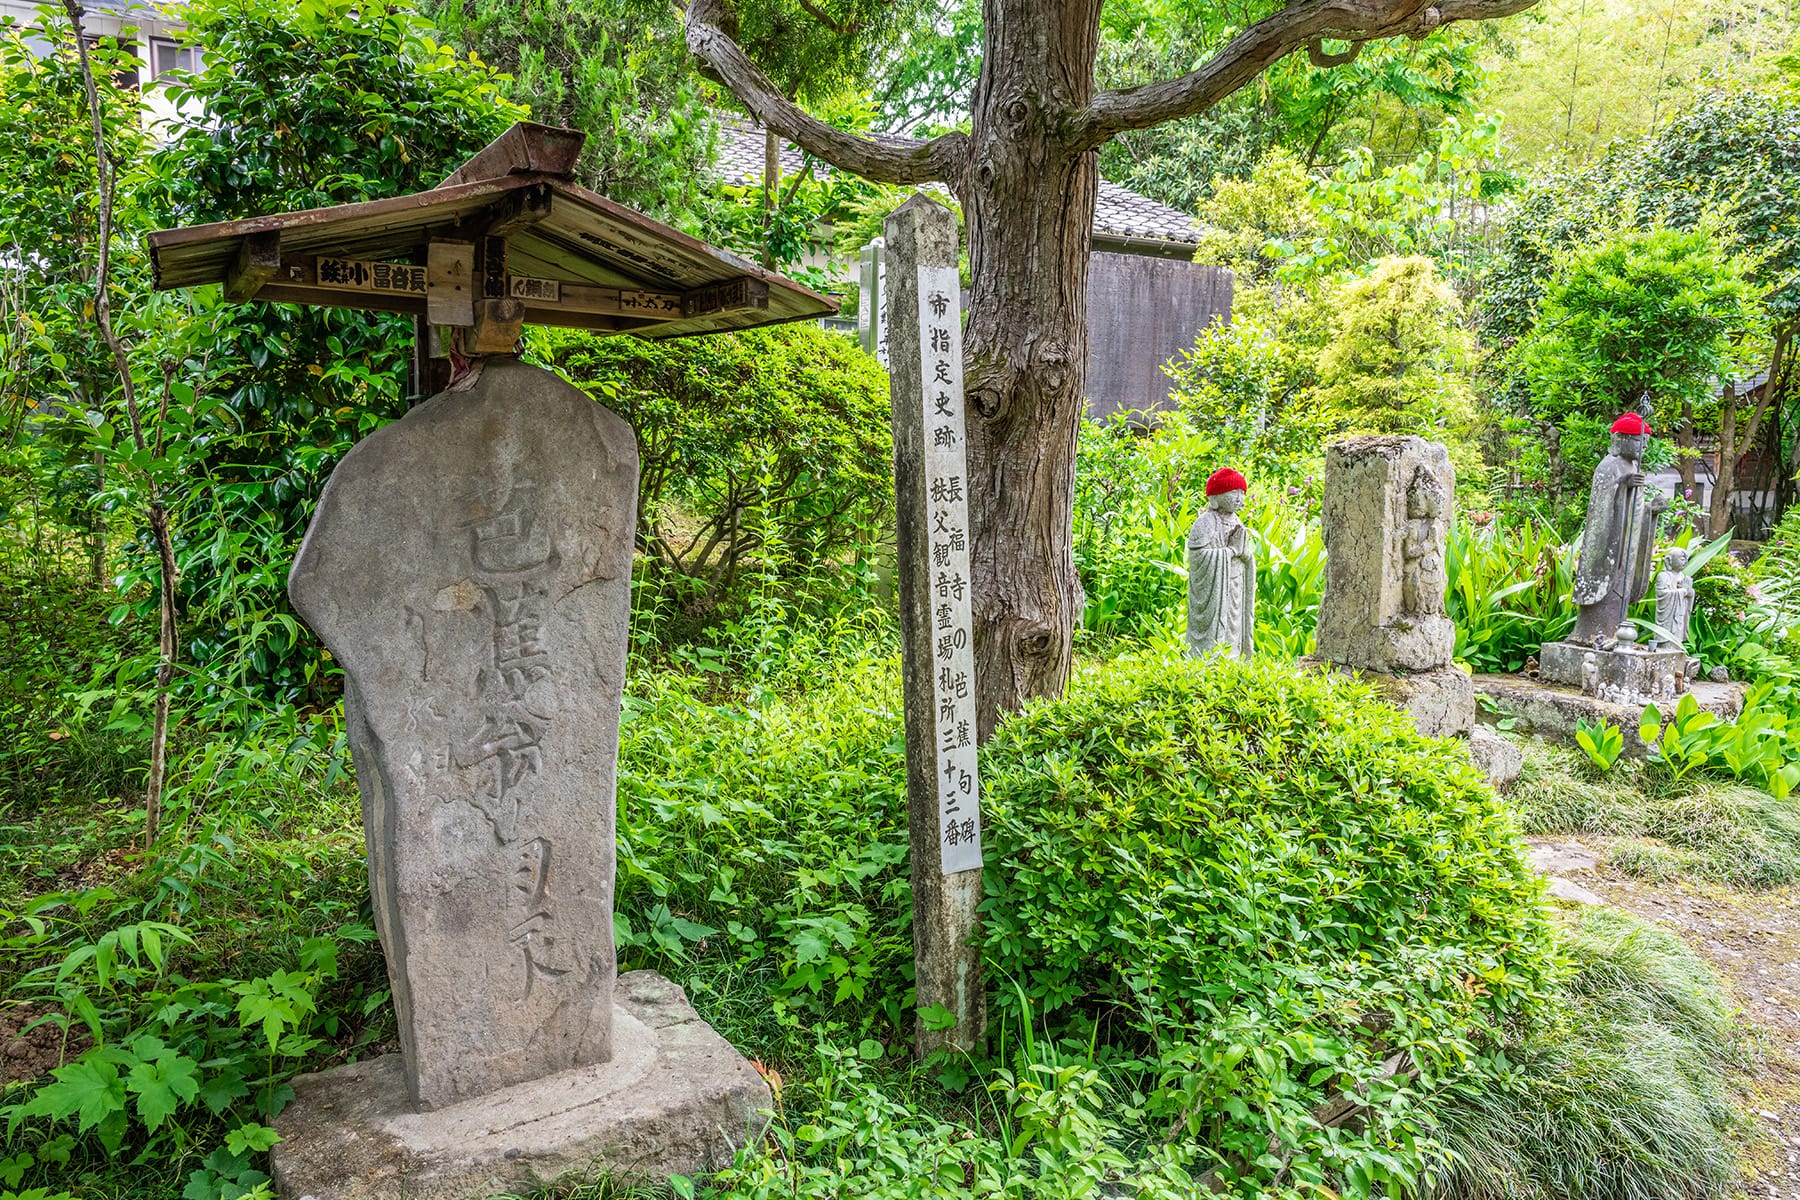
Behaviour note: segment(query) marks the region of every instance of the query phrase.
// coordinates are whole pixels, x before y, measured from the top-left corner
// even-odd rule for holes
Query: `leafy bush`
[[[1635,408],[1641,395],[1649,393],[1658,407],[1655,424],[1670,431],[1679,424],[1684,408],[1698,415],[1713,405],[1715,380],[1734,377],[1752,357],[1767,326],[1757,288],[1749,282],[1750,264],[1729,254],[1710,230],[1653,229],[1621,231],[1593,244],[1571,249],[1558,258],[1531,332],[1517,345],[1513,360],[1529,392],[1531,416],[1563,428],[1562,448],[1567,489],[1579,494],[1606,448],[1604,428],[1618,413]]]
[[[1436,1170],[1438,1193],[1448,1200],[1705,1200],[1730,1194],[1736,1177],[1733,1103],[1725,1079],[1742,1058],[1724,994],[1712,971],[1671,934],[1612,909],[1586,908],[1565,927],[1560,940],[1574,967],[1560,989],[1557,1016],[1506,1049],[1511,1065],[1497,1085],[1455,1092],[1441,1115],[1443,1144],[1454,1153]]]
[[[781,575],[828,574],[867,554],[884,533],[892,498],[889,404],[885,374],[854,342],[811,325],[798,324],[715,337],[658,342],[568,334],[557,341],[553,358],[569,378],[626,418],[638,436],[640,456],[638,548],[654,563],[655,584],[682,600],[691,613],[708,618],[732,597],[745,572],[767,562],[772,537],[787,547],[776,567]]]
[[[1487,479],[1475,437],[1478,423],[1470,382],[1474,361],[1474,338],[1464,329],[1461,303],[1428,257],[1385,258],[1375,263],[1367,276],[1343,283],[1334,296],[1331,339],[1319,358],[1319,385],[1314,402],[1344,431],[1420,435],[1447,444],[1457,472],[1458,491],[1468,497],[1483,494]]]
[[[807,1024],[846,1023],[856,1036],[892,1035],[911,1024],[903,980],[911,971],[904,786],[904,741],[900,730],[897,663],[882,646],[880,659],[812,656],[795,676],[814,685],[780,705],[705,704],[706,676],[639,675],[628,689],[619,760],[618,943],[622,970],[643,967],[685,972],[702,955],[736,987],[753,989],[752,1013],[740,1014],[762,1037],[779,1039]]]
[[[1478,1047],[1482,1031],[1527,1011],[1552,970],[1550,935],[1539,908],[1540,885],[1520,860],[1515,826],[1458,745],[1424,738],[1365,686],[1276,664],[1127,660],[1080,672],[1064,699],[1034,706],[1003,724],[983,753],[988,871],[983,934],[992,968],[1019,988],[1002,1006],[1105,1027],[1108,1040],[1144,1053],[1156,1078],[1148,1119],[1177,1123],[1211,1152],[1226,1177],[1269,1184],[1279,1165],[1266,1153],[1271,1137],[1281,1144],[1294,1180],[1335,1183],[1357,1195],[1416,1182],[1429,1124],[1420,1113],[1446,1071],[1471,1081],[1491,1070]],[[1321,1129],[1310,1113],[1334,1087],[1369,1088],[1370,1118],[1360,1131]],[[1406,1049],[1423,1070],[1416,1086],[1382,1072],[1384,1056]]]

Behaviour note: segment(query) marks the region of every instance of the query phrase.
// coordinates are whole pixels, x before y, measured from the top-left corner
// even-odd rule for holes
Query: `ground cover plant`
[[[1278,1113],[1291,1123],[1332,1088],[1377,1072],[1385,1051],[1410,1048],[1431,1073],[1471,1078],[1481,1033],[1523,1013],[1551,970],[1550,942],[1506,819],[1454,748],[1419,739],[1357,687],[1290,677],[1283,666],[1207,669],[1182,662],[1128,661],[1092,667],[1069,700],[1045,707],[990,750],[996,855],[1017,857],[1018,870],[995,874],[990,954],[999,978],[1016,979],[997,1060],[916,1070],[902,1065],[910,1019],[902,757],[891,641],[813,661],[812,685],[753,706],[717,695],[709,673],[640,671],[629,694],[622,762],[619,925],[622,965],[668,971],[730,1040],[790,1081],[782,1103],[796,1163],[852,1154],[851,1113],[886,1113],[893,1130],[960,1127],[994,1143],[967,1157],[1028,1194],[1065,1194],[1032,1145],[1073,1170],[1101,1142],[1118,1151],[1105,1172],[1272,1177],[1247,1151]],[[132,829],[95,822],[59,840],[31,836],[66,819],[66,807],[10,813],[9,875],[28,882],[7,926],[8,998],[71,1017],[72,1056],[61,1077],[9,1089],[11,1156],[31,1155],[20,1179],[81,1184],[95,1194],[203,1184],[255,1149],[288,1074],[380,1048],[391,1035],[378,956],[369,943],[355,811],[335,726],[271,722],[232,747],[201,739],[177,756],[169,839],[152,860],[121,859]],[[1429,1159],[1428,1085],[1392,1083],[1393,1120],[1317,1143],[1298,1137],[1290,1174],[1416,1173]],[[1150,831],[1240,845],[1207,871],[1278,871],[1248,891],[1226,874],[1156,891]],[[1087,953],[1097,920],[1071,898],[1084,887],[1135,929],[1138,972],[1121,955]],[[1181,992],[1182,960],[1209,944],[1222,994]],[[1420,840],[1402,854],[1348,795],[1387,806]],[[1132,780],[1108,807],[1124,825],[1073,826],[1077,812]],[[1249,688],[1261,733],[1248,745],[1243,724],[1214,728]],[[109,875],[98,887],[56,889],[69,858]],[[1063,914],[1035,941],[1003,913]],[[1362,752],[1320,732],[1320,717],[1358,727]],[[759,1158],[719,1183],[751,1196]],[[1094,1115],[1093,1136],[1052,1132],[1078,1111]],[[1411,940],[1363,961],[1384,935],[1411,923]],[[1218,785],[1174,786],[1199,763],[1218,773]],[[1244,1105],[1235,1119],[1198,1102],[1208,1094]],[[1188,917],[1164,926],[1148,916],[1152,900]],[[1429,785],[1385,784],[1408,762]],[[1148,1139],[1189,1108],[1179,1139]],[[1230,1015],[1227,994],[1267,998]],[[1092,888],[1095,871],[1120,878],[1118,888]],[[1316,824],[1338,834],[1321,843],[1302,832]],[[873,1154],[888,1134],[861,1129]]]

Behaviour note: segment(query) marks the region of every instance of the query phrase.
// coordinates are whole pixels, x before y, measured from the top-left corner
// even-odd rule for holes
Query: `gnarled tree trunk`
[[[967,226],[971,296],[964,336],[971,494],[973,605],[979,735],[985,741],[1001,714],[1015,710],[1030,697],[1059,694],[1066,685],[1082,596],[1071,553],[1076,431],[1082,407],[1087,357],[1086,301],[1091,233],[1097,194],[1097,152],[1070,146],[1059,129],[1065,116],[1090,102],[1101,0],[1047,6],[1036,0],[1003,0],[989,5],[981,74],[974,96],[968,167],[956,187]]]

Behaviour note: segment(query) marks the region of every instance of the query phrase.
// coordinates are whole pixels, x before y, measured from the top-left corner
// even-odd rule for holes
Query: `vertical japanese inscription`
[[[928,569],[931,582],[931,640],[934,689],[934,739],[942,873],[950,874],[982,866],[978,771],[975,740],[975,706],[966,455],[959,284],[955,267],[918,266],[919,332],[924,411],[924,479],[926,490]]]
[[[635,522],[636,448],[629,427],[555,376],[496,358],[467,391],[440,394],[365,440],[340,463],[325,491],[289,584],[296,607],[345,665],[350,739],[365,794],[371,888],[401,1029],[409,1091],[425,1109],[457,1103],[508,1085],[605,1060],[612,1053],[614,821],[617,726],[629,608],[630,531]]]

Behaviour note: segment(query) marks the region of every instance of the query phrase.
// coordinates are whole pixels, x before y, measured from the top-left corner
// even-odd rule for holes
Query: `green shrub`
[[[983,752],[988,870],[983,935],[994,972],[1018,986],[999,990],[1000,1004],[1020,1020],[1019,1001],[1060,1021],[1099,1022],[1112,1042],[1153,1059],[1152,1119],[1174,1120],[1220,1155],[1229,1177],[1271,1181],[1270,1136],[1282,1142],[1291,1174],[1364,1194],[1390,1182],[1403,1187],[1428,1154],[1423,1102],[1444,1070],[1475,1079],[1488,1069],[1477,1048],[1480,1030],[1526,1012],[1551,971],[1552,951],[1538,883],[1520,859],[1515,826],[1459,745],[1424,738],[1364,685],[1270,663],[1125,660],[1079,672],[1067,695],[1007,720]],[[1333,1088],[1368,1087],[1371,1120],[1359,1131],[1321,1130],[1309,1113]],[[1396,1048],[1408,1050],[1426,1071],[1416,1086],[1383,1076],[1379,1066]]]
[[[783,546],[774,565],[787,580],[835,573],[843,558],[864,555],[885,536],[892,501],[890,407],[885,372],[851,340],[805,323],[711,337],[660,342],[559,333],[553,359],[565,374],[627,420],[637,435],[640,457],[638,548],[655,565],[655,583],[685,600],[689,611],[708,617],[732,596],[744,574],[770,565],[771,539]]]
[[[1455,1154],[1437,1171],[1438,1194],[1450,1200],[1701,1200],[1730,1194],[1737,1171],[1730,1135],[1736,1123],[1726,1081],[1741,1053],[1720,986],[1709,968],[1671,934],[1615,910],[1585,907],[1563,932],[1562,940],[1573,968],[1562,988],[1558,1016],[1506,1051],[1513,1067],[1497,1086],[1458,1090],[1441,1114],[1443,1142]]]

